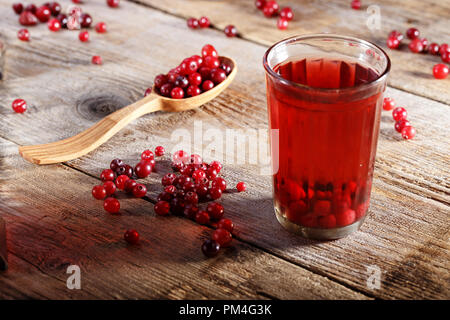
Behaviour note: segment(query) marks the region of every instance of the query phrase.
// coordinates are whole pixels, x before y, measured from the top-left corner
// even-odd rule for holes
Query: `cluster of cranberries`
[[[415,128],[413,127],[407,119],[407,112],[405,108],[401,107],[396,107],[396,104],[393,98],[388,97],[383,99],[383,110],[389,111],[393,109],[392,115],[395,122],[395,130],[400,133],[403,138],[407,140],[411,139],[415,136],[416,132]]]
[[[32,4],[25,6],[21,3],[14,3],[12,7],[16,14],[19,14],[19,24],[26,26],[31,26],[35,25],[39,22],[46,23],[50,31],[57,32],[62,28],[67,30],[70,17],[63,13],[61,6],[58,2],[47,2],[38,7],[36,5]],[[87,13],[80,13],[79,22],[80,27],[86,29],[91,27],[93,21],[91,15]],[[30,32],[26,29],[20,29],[17,35],[18,39],[25,41],[29,41],[30,37]],[[97,33],[105,33],[107,30],[105,22],[100,22],[95,25],[95,29]],[[85,42],[89,41],[89,32],[86,30],[81,30],[78,37],[81,42]],[[102,64],[102,60],[99,56],[95,56],[91,59],[93,64]],[[113,7],[117,7],[119,3],[119,0],[114,1],[107,1],[108,5]],[[81,1],[74,1],[74,3],[81,3]]]
[[[196,96],[211,89],[225,80],[232,70],[231,66],[225,63],[220,62],[217,50],[211,44],[206,44],[201,51],[201,56],[195,55],[184,59],[179,66],[171,70],[166,74],[160,74],[155,77],[154,84],[157,93],[163,96],[175,99],[179,99]],[[150,88],[143,94],[146,95],[150,93]]]
[[[192,29],[207,28],[210,26],[210,21],[208,17],[204,16],[199,19],[191,18],[190,17],[187,21],[187,26]]]
[[[407,38],[411,40],[408,46],[411,52],[416,53],[428,53],[432,55],[440,55],[441,59],[444,63],[450,63],[450,46],[446,43],[440,45],[436,43],[429,43],[426,38],[420,38],[420,31],[415,28],[409,28],[406,32]],[[391,49],[397,49],[399,48],[404,37],[402,33],[396,30],[394,30],[389,33],[387,41],[387,46]],[[449,73],[449,67],[441,62],[433,67],[433,74],[436,79],[445,79]]]
[[[224,208],[219,202],[209,202],[202,211],[199,207],[199,203],[218,200],[227,189],[227,182],[219,176],[222,166],[220,162],[214,161],[209,164],[204,162],[200,156],[194,154],[190,155],[181,149],[172,156],[172,166],[173,172],[165,174],[161,180],[164,190],[157,196],[157,202],[154,206],[155,213],[161,216],[165,216],[171,213],[175,215],[181,215],[194,220],[200,224],[209,224],[213,222],[217,228],[213,233],[211,239],[204,242],[202,246],[203,253],[208,257],[215,256],[221,247],[226,247],[230,245],[232,238],[233,224],[231,220],[223,218]],[[95,199],[104,200],[103,206],[106,211],[114,214],[120,211],[120,202],[114,195],[117,189],[123,190],[137,198],[145,197],[147,190],[146,186],[137,182],[132,177],[145,178],[155,169],[155,156],[159,157],[164,155],[165,151],[162,146],[157,146],[154,151],[146,150],[141,154],[141,160],[134,168],[119,159],[114,159],[110,164],[110,169],[106,169],[101,172],[100,178],[103,184],[92,187],[92,195]],[[124,236],[125,240],[130,243],[137,243],[139,239],[139,233],[135,230],[128,230]],[[239,182],[236,186],[238,193],[246,190],[245,182]]]
[[[271,1],[261,0],[255,0],[255,4],[256,8],[262,11],[265,17],[270,18],[278,16],[277,26],[279,30],[283,30],[287,29],[289,23],[294,17],[292,9],[289,7],[285,7],[279,11],[279,5],[276,1],[270,0]]]

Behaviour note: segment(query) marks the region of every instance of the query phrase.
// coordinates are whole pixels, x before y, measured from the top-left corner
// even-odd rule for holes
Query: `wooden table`
[[[226,194],[222,200],[228,217],[234,221],[238,230],[234,245],[213,259],[205,259],[200,250],[201,242],[210,236],[212,229],[181,217],[156,217],[152,207],[161,188],[158,181],[168,168],[159,163],[158,172],[144,180],[150,190],[149,199],[131,199],[123,196],[121,215],[113,216],[104,212],[100,201],[94,200],[90,193],[92,186],[99,183],[98,175],[115,156],[135,164],[143,149],[163,145],[170,150],[178,142],[170,139],[174,130],[180,128],[193,132],[194,121],[201,121],[204,132],[210,128],[267,129],[264,72],[260,61],[269,44],[295,34],[329,32],[358,36],[384,46],[387,33],[394,28],[403,31],[414,25],[430,40],[450,43],[449,23],[450,1],[364,1],[360,11],[350,9],[350,0],[278,1],[283,5],[291,4],[296,17],[285,32],[276,29],[276,19],[266,19],[254,6],[252,0],[214,1],[151,0],[123,1],[118,9],[108,8],[103,0],[89,1],[81,7],[97,21],[106,21],[109,32],[103,35],[92,32],[89,44],[78,41],[77,33],[66,30],[50,34],[45,24],[30,28],[31,42],[21,42],[15,37],[20,26],[11,8],[12,0],[3,0],[0,5],[1,36],[6,44],[0,107],[0,213],[6,222],[10,269],[0,275],[0,298],[106,299],[110,298],[229,299],[243,298],[306,299],[450,299],[449,271],[450,133],[449,126],[450,80],[433,80],[431,69],[440,59],[431,55],[412,54],[405,48],[388,52],[392,60],[392,70],[386,95],[394,98],[400,106],[405,106],[418,133],[412,141],[405,141],[395,132],[390,114],[383,112],[370,210],[362,230],[344,239],[328,242],[311,242],[286,232],[276,220],[272,207],[270,177],[260,175],[258,167],[250,165],[225,165],[224,176],[232,184],[242,180],[248,183],[248,192]],[[90,126],[110,112],[139,99],[156,74],[165,72],[186,56],[196,54],[204,43],[212,43],[222,54],[235,58],[240,69],[235,81],[222,95],[197,110],[181,113],[157,113],[140,118],[95,151],[79,159],[58,165],[38,166],[26,162],[18,156],[17,146],[56,141],[73,135]],[[370,31],[366,26],[366,6],[373,3],[381,9],[381,30]],[[207,15],[212,20],[213,28],[193,31],[186,27],[186,17]],[[66,286],[68,265],[78,265],[81,269],[81,290],[69,290]],[[122,237],[126,228],[137,228],[142,238],[139,246],[127,246]],[[31,105],[25,114],[14,114],[10,103],[19,96]],[[228,24],[235,24],[240,33],[240,38],[226,38],[221,30]],[[381,287],[368,286],[370,271],[378,268],[381,275]],[[102,55],[104,66],[91,65],[92,55]],[[61,0],[64,9],[70,4],[69,0]]]

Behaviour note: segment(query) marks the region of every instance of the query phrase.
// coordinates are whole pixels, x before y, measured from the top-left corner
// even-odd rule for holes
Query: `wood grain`
[[[232,85],[220,96],[200,109],[176,114],[158,113],[140,118],[94,152],[67,165],[93,176],[98,176],[115,156],[134,164],[142,150],[162,144],[171,151],[178,142],[172,135],[176,129],[185,128],[190,135],[194,121],[201,121],[205,130],[209,128],[267,128],[263,71],[260,58],[266,47],[241,39],[229,39],[213,29],[197,32],[186,31],[185,21],[126,1],[120,10],[101,11],[110,27],[110,33],[88,44],[73,43],[74,34],[67,32],[58,34],[58,41],[51,37],[42,37],[48,32],[40,26],[32,31],[40,39],[25,45],[13,41],[7,59],[8,80],[0,90],[3,102],[20,95],[33,106],[23,115],[12,114],[8,103],[2,103],[0,110],[3,121],[0,136],[20,145],[55,141],[72,135],[87,127],[105,115],[138,99],[151,82],[148,73],[157,74],[168,70],[183,57],[197,53],[202,43],[214,43],[220,53],[234,58],[241,69]],[[383,298],[431,298],[446,299],[450,298],[448,277],[449,259],[449,158],[447,105],[390,88],[386,93],[408,109],[409,117],[418,130],[416,139],[405,142],[395,133],[390,115],[383,114],[370,213],[361,231],[345,239],[324,243],[308,242],[283,231],[275,219],[271,202],[270,178],[260,176],[258,166],[226,164],[225,174],[231,185],[243,179],[249,186],[248,192],[241,194],[229,193],[222,198],[229,216],[236,222],[242,246],[255,247],[282,259],[371,296]],[[101,211],[90,202],[73,200],[73,192],[63,196],[68,206],[54,207],[48,217],[69,216],[74,203],[81,203],[84,211],[99,215]],[[367,268],[376,264],[383,272],[381,290],[372,290],[367,287]],[[167,169],[167,163],[160,163],[157,173],[146,180],[152,202],[160,187],[155,183]],[[66,167],[50,166],[40,169],[31,167],[30,171],[42,178],[41,170],[63,170],[57,176],[64,181],[72,181],[73,170]],[[135,207],[125,201],[126,212],[133,210],[143,215],[151,212],[151,204],[142,199]],[[90,56],[97,53],[104,57],[105,65],[98,67],[89,65]],[[13,38],[13,23],[8,16],[0,25],[7,30],[6,36]],[[89,193],[91,186],[76,187],[80,181],[74,178],[69,187]],[[58,182],[57,186],[46,186],[50,198],[55,198],[54,191],[64,187]],[[36,178],[31,172],[23,181],[36,185],[35,192],[39,189]],[[86,4],[88,12],[100,12],[100,4]],[[33,205],[43,207],[49,203],[34,196]],[[9,198],[21,204],[20,192],[11,192]],[[258,273],[254,272],[255,282],[263,281]],[[14,175],[22,171],[11,168],[7,171]],[[84,223],[75,215],[73,224]],[[106,235],[118,235],[105,227]],[[165,43],[164,47],[152,45],[147,39],[154,43]],[[149,230],[145,237],[158,237]],[[54,225],[65,226],[66,219]],[[208,291],[206,297],[218,296]],[[44,233],[51,240],[54,234]],[[288,291],[283,297],[294,296]],[[106,263],[102,257],[96,255],[102,263]],[[220,151],[215,158],[224,157]],[[130,19],[119,19],[126,14]]]
[[[157,0],[138,0],[136,1],[184,18],[194,17],[198,18],[204,15],[209,17],[214,28],[222,30],[229,24],[234,24],[237,28],[241,37],[264,45],[269,46],[278,41],[292,36],[311,33],[334,33],[358,37],[375,43],[383,47],[388,53],[392,61],[392,70],[388,81],[390,86],[436,100],[450,104],[450,79],[440,81],[433,78],[432,73],[433,64],[442,63],[439,57],[428,55],[411,53],[407,47],[408,41],[404,41],[400,50],[389,50],[385,42],[390,31],[395,30],[405,33],[408,28],[415,27],[419,29],[422,35],[432,42],[443,43],[450,43],[449,19],[450,15],[450,1],[431,1],[411,0],[405,1],[381,0],[374,2],[363,2],[362,10],[354,10],[350,8],[350,0],[315,0],[299,1],[283,0],[279,1],[280,7],[289,6],[294,10],[294,20],[290,22],[288,29],[281,31],[276,28],[276,18],[268,19],[254,6],[254,1],[243,1],[239,0],[221,1],[198,0],[194,1],[184,0],[161,1]],[[369,5],[376,5],[380,11],[380,28],[370,30],[367,25],[369,14],[367,10]],[[202,30],[189,31],[202,33]]]
[[[366,297],[334,282],[237,240],[233,247],[222,251],[221,255],[214,259],[206,259],[200,249],[202,241],[210,236],[212,230],[179,217],[160,217],[155,215],[151,205],[142,199],[128,199],[122,194],[121,201],[123,208],[120,215],[110,215],[103,210],[101,201],[93,200],[89,190],[100,181],[62,165],[37,167],[24,161],[16,153],[17,146],[0,138],[1,154],[1,170],[9,173],[8,179],[0,184],[0,212],[8,223],[8,247],[13,258],[8,272],[0,275],[0,298],[115,299],[134,298],[207,299],[229,299],[244,298],[248,299],[287,298],[310,299],[362,299]],[[81,290],[70,290],[66,288],[67,270],[68,265],[78,265],[81,269]],[[134,228],[140,232],[141,240],[138,246],[129,246],[123,239],[124,230]],[[20,165],[21,170],[15,170]]]

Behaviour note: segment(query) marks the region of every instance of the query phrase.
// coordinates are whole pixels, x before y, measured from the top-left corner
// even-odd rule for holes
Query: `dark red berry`
[[[136,184],[133,188],[132,192],[133,194],[136,198],[140,198],[145,196],[147,192],[147,189],[145,185],[141,184]]]
[[[441,60],[446,63],[450,63],[450,52],[448,51],[444,51],[441,56]]]
[[[201,75],[197,72],[194,73],[190,74],[188,80],[189,78],[188,83],[193,86],[197,86],[201,84],[202,83],[202,79]]]
[[[151,171],[152,173],[152,168],[151,164],[147,161],[141,161],[136,165],[135,170],[135,174],[140,178],[145,178],[150,175]]]
[[[148,96],[150,93],[151,95],[152,89],[151,87],[150,87],[146,89],[144,93],[144,97]]]
[[[184,93],[183,89],[179,87],[176,87],[171,90],[171,94],[170,94],[172,99],[182,99],[184,97]]]
[[[240,182],[236,185],[236,189],[239,191],[237,192],[244,192],[246,190],[246,186],[245,182]]]
[[[81,42],[85,42],[89,41],[89,35],[88,31],[81,31],[79,34],[79,39]]]
[[[206,257],[212,257],[217,256],[218,252],[219,254],[220,246],[216,241],[212,240],[207,240],[203,242],[201,249],[203,253]]]
[[[415,128],[411,126],[406,126],[402,129],[401,133],[402,137],[407,140],[411,139],[415,136],[416,132]]]
[[[203,58],[201,56],[197,55],[194,55],[190,57],[190,59],[196,61],[198,66],[201,66],[203,62]]]
[[[162,96],[166,97],[170,97],[173,86],[171,83],[165,83],[167,84],[162,85],[160,89],[160,92]]]
[[[189,82],[187,78],[183,76],[178,76],[175,81],[174,84],[175,87],[179,87],[183,89],[185,89],[189,86]]]
[[[209,215],[212,218],[210,219],[218,220],[222,219],[222,218],[224,214],[224,207],[220,204],[216,202],[212,202],[210,203],[209,203],[206,210]]]
[[[394,30],[389,33],[388,38],[396,38],[401,42],[403,39],[404,38],[402,33],[396,30]]]
[[[450,52],[450,46],[446,43],[442,44],[441,44],[439,48],[439,54],[442,55],[445,53],[443,52]]]
[[[154,209],[155,213],[161,216],[164,216],[168,214],[170,210],[170,205],[168,202],[164,201],[159,201],[155,204]]]
[[[195,216],[195,221],[200,224],[208,224],[210,220],[210,218],[207,212],[202,210],[201,210],[197,212]]]
[[[114,181],[115,177],[115,174],[113,170],[109,169],[106,169],[101,172],[100,178],[102,181],[103,182],[110,181]]]
[[[174,198],[175,194],[167,192],[168,191],[164,191],[160,193],[157,198],[158,201],[170,201]]]
[[[95,29],[97,33],[103,33],[107,32],[107,28],[105,23],[104,22],[100,22],[96,24]]]
[[[96,199],[100,200],[104,199],[107,195],[106,189],[101,185],[97,185],[92,188],[92,196]]]
[[[222,192],[223,193],[221,189],[217,187],[212,187],[214,188],[209,189],[209,196],[212,200],[216,200],[218,199],[222,196]]]
[[[407,120],[401,120],[397,122],[396,122],[394,127],[397,132],[401,133],[402,129],[407,126],[410,126],[410,122]]]
[[[92,22],[92,17],[87,13],[82,13],[80,17],[80,26],[83,28],[89,28],[91,26]]]
[[[394,109],[392,115],[393,115],[393,119],[397,122],[402,120],[406,120],[407,118],[407,111],[402,107],[398,107]]]
[[[287,19],[279,18],[277,21],[277,28],[281,30],[284,30],[288,28],[288,25],[289,23]]]
[[[57,2],[51,2],[48,6],[50,10],[52,15],[56,17],[61,13],[61,5]]]
[[[223,69],[219,68],[215,68],[211,70],[211,79],[216,85],[222,82],[226,79],[227,75],[225,71]]]
[[[116,171],[120,165],[121,166],[124,165],[123,161],[120,159],[116,159],[118,158],[114,159],[113,159],[110,164],[110,169],[114,171]]]
[[[411,51],[415,53],[419,53],[423,51],[424,49],[423,43],[422,43],[421,39],[417,38],[410,42],[408,46],[410,50]]]
[[[168,78],[167,76],[163,74],[160,74],[155,77],[154,82],[155,87],[159,89],[165,84],[168,82]]]
[[[103,206],[106,211],[110,213],[115,213],[119,212],[120,208],[120,203],[117,199],[112,197],[105,198]]]
[[[137,183],[136,181],[132,179],[127,179],[129,180],[126,180],[124,185],[123,190],[127,192],[128,193],[133,193],[133,190]]]
[[[206,45],[202,47],[201,53],[203,58],[208,57],[206,56],[218,57],[218,55],[217,50],[214,48],[215,47],[209,44],[206,44]]]
[[[219,228],[220,229],[215,230],[212,235],[212,240],[216,241],[222,247],[227,247],[231,244],[232,238],[232,237],[231,233],[227,230]]]
[[[262,10],[264,7],[266,3],[266,1],[264,0],[255,0],[255,5],[257,9]]]
[[[201,90],[198,86],[190,85],[187,89],[186,91],[187,95],[193,97],[198,95],[201,94]]]
[[[436,64],[433,68],[433,76],[437,79],[444,79],[448,76],[449,72],[449,67],[444,64]]]
[[[336,218],[334,215],[330,214],[329,215],[321,216],[319,216],[318,221],[319,227],[329,229],[336,227]]]
[[[237,34],[237,30],[235,26],[233,25],[229,25],[225,27],[224,32],[227,37],[235,37]]]
[[[206,17],[204,16],[200,18],[198,22],[199,22],[199,26],[202,28],[208,28],[210,25],[210,20]]]
[[[226,75],[229,75],[230,74],[232,70],[231,66],[229,66],[229,65],[225,63],[221,63],[220,66],[221,69],[225,71]]]
[[[113,181],[106,181],[103,185],[106,191],[106,194],[109,196],[115,193],[116,189],[116,186]]]
[[[129,179],[131,179],[126,175],[120,175],[116,178],[115,183],[117,188],[121,190],[123,190],[125,186],[126,181]]]
[[[108,6],[114,8],[118,7],[120,3],[120,0],[108,0],[106,1]]]
[[[400,40],[399,42],[398,38],[394,37],[389,37],[386,42],[387,46],[391,49],[397,49],[400,45]]]
[[[36,5],[32,4],[30,4],[26,6],[24,10],[28,12],[30,12],[34,14],[36,13],[37,9]]]
[[[162,181],[162,185],[165,186],[171,185],[175,182],[174,181],[176,178],[175,174],[171,173],[169,173],[164,176],[163,175]]]
[[[174,197],[170,202],[170,211],[175,215],[183,215],[185,206],[184,200],[183,199],[179,197]]]
[[[207,80],[203,82],[202,87],[203,91],[207,91],[213,88],[214,87],[214,83],[210,80]]]
[[[217,173],[221,173],[220,172],[223,166],[222,165],[219,161],[212,161],[210,165],[209,166],[213,168]]]
[[[224,229],[230,232],[230,233],[232,232],[234,228],[234,224],[233,223],[230,219],[223,218],[218,222],[217,227],[220,229]]]
[[[407,37],[412,40],[413,40],[419,37],[420,33],[418,29],[414,28],[409,28],[406,32]]]
[[[22,41],[29,41],[30,35],[29,31],[26,29],[20,29],[17,35],[19,40],[20,39]]]
[[[433,55],[438,55],[439,53],[439,45],[436,43],[431,43],[428,48],[428,52]]]
[[[39,21],[41,22],[45,22],[49,21],[51,14],[51,13],[50,9],[46,6],[42,6],[37,9],[35,14]]]
[[[66,14],[59,14],[56,18],[58,19],[61,25],[61,28],[67,28],[67,26],[68,18]]]
[[[393,99],[389,97],[385,97],[383,101],[383,110],[389,111],[395,108],[396,103],[395,103],[394,99]]]
[[[192,29],[196,29],[200,27],[199,25],[199,21],[197,19],[193,18],[189,18],[187,21],[187,23],[188,27]]]
[[[266,1],[266,2],[263,8],[263,12],[266,17],[271,17],[277,14],[279,9],[279,6],[277,2],[275,1]]]
[[[218,173],[216,169],[212,166],[208,168],[206,172],[206,176],[209,180],[213,180],[217,177]]]
[[[193,192],[194,191],[190,191],[186,193],[184,197],[185,202],[187,203],[196,205],[197,204],[199,199],[197,193]]]
[[[22,3],[14,3],[12,6],[13,9],[16,14],[21,14],[23,10],[23,6]]]
[[[196,216],[199,211],[199,209],[196,204],[193,204],[187,203],[185,207],[184,206],[183,214],[186,218],[194,220]]]
[[[224,179],[220,177],[216,177],[212,182],[212,188],[216,188],[216,187],[220,189],[221,191],[225,191],[227,186],[226,183],[225,179]]]
[[[206,198],[208,194],[208,189],[207,185],[203,184],[200,184],[196,186],[196,192],[200,199],[206,199]]]
[[[124,237],[125,241],[129,243],[134,245],[138,243],[140,238],[139,234],[136,230],[132,229],[131,230],[127,230],[124,234]]]
[[[24,11],[20,14],[19,21],[19,22],[21,25],[28,26],[36,25],[38,23],[38,19],[37,18],[32,12],[28,11]]]

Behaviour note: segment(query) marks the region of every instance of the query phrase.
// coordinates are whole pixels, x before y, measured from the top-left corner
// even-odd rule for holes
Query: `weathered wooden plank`
[[[53,40],[43,39],[36,48],[18,45],[9,52],[17,58],[7,62],[11,77],[7,88],[0,90],[0,94],[8,100],[17,95],[31,98],[35,107],[23,115],[12,114],[8,105],[1,109],[5,120],[0,135],[20,144],[48,142],[69,136],[90,125],[104,114],[102,109],[114,109],[138,98],[154,74],[167,70],[183,57],[197,52],[202,43],[211,42],[223,53],[236,59],[241,68],[235,81],[225,93],[199,110],[178,114],[154,114],[140,119],[93,153],[69,164],[87,173],[98,175],[114,156],[134,162],[144,148],[161,144],[171,149],[177,141],[171,141],[172,132],[180,127],[192,132],[193,120],[202,120],[204,128],[266,128],[265,93],[261,61],[254,58],[262,55],[266,48],[238,39],[228,39],[212,29],[199,32],[183,32],[184,24],[178,19],[150,10],[138,12],[133,4],[124,3],[123,11],[109,10],[111,28],[115,28],[114,22],[125,12],[130,15],[130,21],[143,21],[140,27],[146,31],[141,38],[164,44],[167,35],[183,33],[183,43],[173,41],[160,48],[144,44],[145,50],[140,49],[144,40],[129,40],[127,35],[117,34],[111,39],[98,38],[100,44],[82,47],[86,56],[80,53],[78,58],[69,58],[68,51],[64,49],[51,59],[46,56]],[[227,165],[229,181],[244,180],[249,183],[249,193],[227,195],[224,199],[229,216],[238,222],[241,239],[259,246],[291,261],[375,296],[386,298],[444,298],[449,296],[447,283],[440,281],[448,275],[448,161],[447,129],[444,124],[449,121],[445,105],[392,89],[388,93],[408,109],[411,119],[418,130],[417,138],[409,142],[401,142],[388,115],[383,116],[373,197],[372,210],[361,232],[342,240],[326,243],[309,243],[283,231],[274,218],[271,199],[269,178],[259,176],[258,168],[254,166],[239,167]],[[103,47],[119,53],[101,68],[75,64]],[[380,291],[367,289],[366,266],[376,264],[387,274]],[[20,62],[26,54],[31,68],[39,62],[52,63],[52,68],[43,68],[32,78],[26,78],[27,70]],[[70,75],[72,82],[59,81],[55,90],[49,89],[45,84],[55,78],[56,73],[63,79]],[[160,172],[146,181],[152,183],[168,168],[160,167]],[[85,88],[90,78],[101,79],[87,90]],[[126,51],[120,51],[116,43],[126,43]],[[70,43],[70,35],[62,34],[63,42]],[[427,281],[421,281],[418,276],[426,276]],[[178,54],[168,56],[166,50]],[[157,186],[149,184],[153,191]],[[69,64],[71,73],[66,69]]]
[[[102,210],[102,201],[95,201],[90,194],[90,189],[98,180],[62,165],[38,167],[27,163],[16,154],[17,145],[0,139],[1,161],[0,170],[8,172],[8,179],[2,179],[0,186],[0,212],[8,223],[8,248],[12,256],[9,272],[0,274],[0,298],[55,298],[60,299],[113,298],[150,298],[195,299],[217,298],[228,299],[244,298],[347,299],[360,299],[366,297],[330,280],[236,240],[233,246],[214,259],[206,259],[200,251],[201,241],[209,236],[211,229],[177,217],[163,218],[155,215],[149,202],[141,199],[122,199],[122,215],[111,215]],[[67,270],[68,265],[78,265],[81,269],[81,290],[70,290],[66,288]],[[129,228],[136,228],[141,234],[140,245],[129,247],[123,239],[123,231]]]
[[[316,33],[334,33],[353,36],[374,42],[386,49],[392,61],[392,70],[388,85],[449,104],[450,100],[449,80],[441,81],[433,79],[432,68],[434,64],[441,63],[441,58],[433,56],[411,53],[405,44],[400,51],[387,49],[386,42],[388,33],[394,29],[404,32],[410,27],[416,27],[420,30],[422,35],[432,42],[443,43],[450,43],[450,34],[448,26],[448,19],[450,15],[450,3],[446,1],[402,1],[382,0],[374,2],[363,1],[363,6],[360,11],[351,9],[349,0],[329,1],[325,0],[317,1],[279,1],[280,7],[289,6],[293,9],[295,16],[288,29],[282,31],[277,29],[276,24],[277,18],[268,19],[255,7],[253,1],[215,1],[201,0],[197,1],[179,0],[168,1],[148,0],[137,0],[137,1],[184,18],[193,17],[208,16],[214,27],[221,30],[229,24],[234,24],[242,37],[266,45],[270,45],[285,38],[301,34]],[[370,15],[367,11],[368,5],[375,5],[380,11],[380,29],[369,29],[367,25]],[[190,32],[204,32],[199,30]]]

